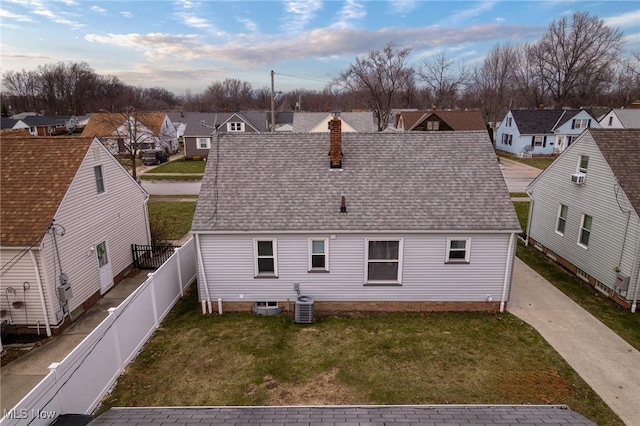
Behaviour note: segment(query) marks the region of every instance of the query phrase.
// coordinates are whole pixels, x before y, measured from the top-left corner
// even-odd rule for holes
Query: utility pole
[[[271,131],[274,132],[275,130],[275,99],[274,80],[274,76],[275,74],[273,70],[271,70]]]

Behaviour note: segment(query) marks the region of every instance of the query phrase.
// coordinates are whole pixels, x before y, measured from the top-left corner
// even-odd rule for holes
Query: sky
[[[397,47],[411,47],[410,64],[417,65],[442,52],[452,59],[470,66],[480,63],[491,47],[509,41],[516,44],[536,41],[545,33],[550,23],[578,12],[588,12],[624,33],[625,55],[640,51],[640,2],[636,0],[623,1],[551,0],[526,1],[510,0],[497,1],[359,0],[334,1],[330,0],[275,1],[163,0],[94,1],[90,0],[0,0],[0,72],[34,70],[39,66],[60,62],[85,62],[100,75],[116,75],[125,84],[144,87],[162,87],[178,95],[201,92],[213,82],[231,78],[250,82],[255,89],[271,86],[270,74],[273,69],[276,92],[297,89],[320,90],[358,57],[393,42]]]

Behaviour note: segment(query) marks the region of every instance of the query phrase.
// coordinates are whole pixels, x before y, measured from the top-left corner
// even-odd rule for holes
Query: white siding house
[[[198,290],[204,313],[213,311],[219,299],[224,310],[249,310],[254,304],[288,306],[300,293],[314,298],[317,310],[503,310],[509,297],[516,234],[520,228],[487,132],[341,133],[340,119],[331,119],[331,133],[253,134],[221,135],[211,150],[192,226],[198,253]]]
[[[534,246],[590,284],[622,305],[635,311],[640,288],[638,275],[640,267],[640,173],[637,168],[640,163],[640,130],[618,130],[588,129],[529,185],[528,190],[531,197],[530,216],[527,232],[529,244]]]
[[[602,128],[611,129],[622,129],[620,128],[636,129],[640,128],[640,108],[625,109],[613,109],[603,116],[599,121]]]
[[[3,312],[10,323],[20,327],[20,331],[34,333],[37,329],[46,330],[49,335],[75,318],[123,278],[132,266],[131,244],[149,244],[150,238],[147,209],[147,195],[97,138],[16,138],[3,140],[1,147],[2,227],[0,234],[0,253],[2,268],[1,292],[16,290],[11,300],[0,300]],[[19,310],[14,307],[14,301],[23,301],[23,306]]]

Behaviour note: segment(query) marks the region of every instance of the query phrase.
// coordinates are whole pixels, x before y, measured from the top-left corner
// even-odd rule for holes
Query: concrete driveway
[[[519,259],[515,259],[513,285],[507,310],[535,328],[628,426],[640,426],[640,352],[634,348],[594,317],[566,296]]]
[[[507,185],[509,192],[525,192],[527,186],[540,174],[542,170],[513,160],[507,159],[503,157],[499,157],[503,176]]]

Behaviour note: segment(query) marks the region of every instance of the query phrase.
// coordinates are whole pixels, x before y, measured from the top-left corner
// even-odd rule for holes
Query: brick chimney
[[[342,168],[341,160],[343,155],[342,151],[341,140],[342,133],[341,132],[341,119],[337,116],[333,116],[329,122],[330,144],[330,150],[329,154],[330,160],[330,168],[335,168],[339,169]]]
[[[634,109],[640,109],[640,101],[635,101],[631,104],[631,108]]]
[[[545,108],[544,104],[540,103],[539,105],[538,103],[537,109],[541,111],[544,110],[545,110]]]

